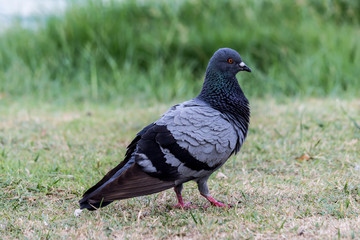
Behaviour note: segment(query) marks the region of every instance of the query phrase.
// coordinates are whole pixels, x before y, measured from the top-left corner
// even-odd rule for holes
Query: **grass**
[[[68,239],[126,238],[133,239],[219,239],[289,239],[360,238],[360,114],[358,94],[360,87],[358,62],[360,62],[359,1],[351,0],[317,1],[313,0],[293,1],[216,1],[194,0],[171,3],[167,1],[94,1],[74,3],[60,16],[51,16],[45,21],[41,20],[35,29],[24,29],[19,22],[0,34],[0,233],[1,239]],[[239,155],[230,159],[209,181],[211,192],[217,200],[234,204],[232,209],[202,208],[185,211],[170,208],[175,204],[175,194],[170,190],[157,194],[117,202],[97,212],[84,211],[79,218],[72,215],[82,194],[122,159],[127,145],[142,127],[158,118],[176,100],[190,99],[199,92],[207,63],[212,54],[220,47],[230,47],[239,51],[245,61],[253,70],[252,74],[239,74],[239,81],[251,101],[252,118],[249,136]],[[187,183],[184,192],[184,199],[199,205],[209,204],[199,195],[194,183]]]
[[[176,238],[181,239],[237,239],[241,238],[254,239],[304,238],[321,239],[356,239],[360,237],[360,135],[359,100],[311,99],[292,99],[286,100],[261,100],[251,99],[252,119],[248,138],[239,155],[230,159],[208,182],[213,196],[220,201],[236,204],[228,210],[214,208],[185,210],[170,209],[175,202],[175,194],[170,190],[157,194],[116,202],[99,211],[93,212],[84,211],[78,218],[73,215],[82,193],[122,159],[126,146],[140,128],[159,117],[171,104],[133,104],[124,108],[115,102],[105,104],[75,104],[64,106],[46,104],[36,107],[29,103],[17,102],[0,106],[0,199],[0,234],[3,239],[39,238],[44,239],[74,238],[87,239],[105,238],[154,239]],[[184,190],[184,199],[199,205],[209,205],[199,194],[194,183],[187,183]]]
[[[357,96],[360,86],[358,61],[360,63],[359,2],[355,0],[340,0],[328,1],[306,0],[292,2],[263,0],[253,1],[238,1],[234,0],[218,1],[197,0],[172,3],[165,1],[85,1],[70,4],[65,13],[59,16],[49,16],[46,22],[41,18],[37,29],[26,29],[15,23],[10,29],[0,34],[0,93],[11,100],[31,96],[41,101],[64,102],[83,102],[88,100],[104,102],[113,99],[123,102],[137,93],[139,101],[146,101],[150,98],[165,102],[180,98],[188,98],[198,93],[208,60],[219,47],[230,47],[239,51],[246,63],[254,70],[246,92],[252,96],[339,96]]]

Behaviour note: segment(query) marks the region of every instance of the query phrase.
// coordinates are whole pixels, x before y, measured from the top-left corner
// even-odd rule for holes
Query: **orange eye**
[[[231,64],[232,62],[233,64],[233,59],[229,58],[228,60],[227,58],[227,62]]]

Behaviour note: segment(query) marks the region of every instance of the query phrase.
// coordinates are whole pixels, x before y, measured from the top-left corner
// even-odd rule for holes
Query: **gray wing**
[[[165,162],[175,168],[180,176],[178,179],[187,178],[199,178],[210,174],[225,162],[231,155],[234,151],[235,147],[239,141],[239,136],[234,126],[222,113],[203,102],[196,99],[194,99],[179,105],[175,106],[165,113],[162,118],[155,122],[156,125],[161,126],[167,130],[169,135],[174,139],[176,147],[167,147],[160,143],[161,150],[164,155]],[[185,152],[190,156],[185,156]],[[141,165],[142,161],[137,162]]]

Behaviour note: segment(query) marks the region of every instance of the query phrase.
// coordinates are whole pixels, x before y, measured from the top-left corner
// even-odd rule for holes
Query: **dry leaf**
[[[303,161],[307,161],[311,159],[311,158],[308,154],[304,153],[301,157],[297,157],[294,159],[302,160]]]
[[[346,143],[346,144],[351,146],[357,144],[358,143],[358,139],[352,139],[352,140]]]
[[[41,137],[45,137],[47,133],[46,129],[42,129],[41,132],[40,136],[41,134]]]

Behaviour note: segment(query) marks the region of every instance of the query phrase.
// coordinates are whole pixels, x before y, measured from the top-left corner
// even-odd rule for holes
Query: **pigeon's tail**
[[[83,194],[83,198],[79,201],[80,207],[80,209],[96,210],[98,208],[104,207],[111,203],[113,201],[109,201],[105,202],[103,201],[97,202],[93,202],[91,203],[87,200],[97,192],[103,188],[110,182],[114,180],[117,176],[119,176],[126,170],[134,163],[134,160],[129,157],[123,161],[118,165],[110,171],[96,184],[89,189]]]
[[[102,180],[96,185],[85,193],[83,199],[79,200],[80,205],[80,209],[96,210],[98,208],[106,206],[113,201],[151,194],[165,190],[175,186],[175,181],[165,181],[152,177],[146,173],[135,163],[130,161],[115,173],[111,171],[108,174],[112,173],[112,176],[108,178],[108,180],[101,184]]]
[[[106,206],[110,204],[111,202],[112,204],[112,201],[106,202],[102,202],[90,203],[86,200],[82,201],[84,202],[79,201],[80,205],[80,209],[88,209],[89,211],[93,211]]]

